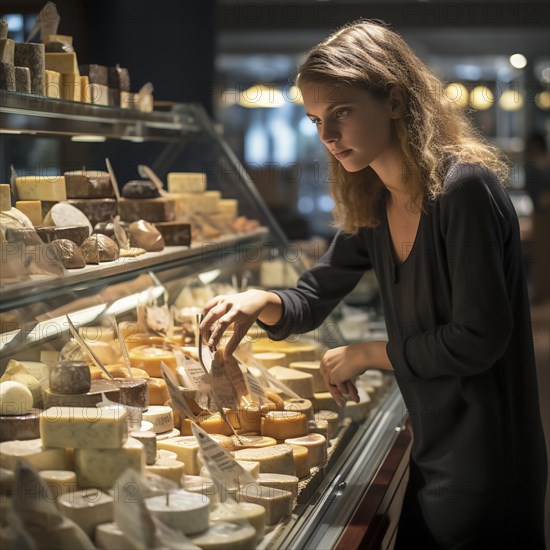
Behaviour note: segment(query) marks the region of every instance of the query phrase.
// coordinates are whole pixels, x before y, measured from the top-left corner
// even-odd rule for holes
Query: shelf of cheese
[[[147,140],[180,141],[186,136],[198,136],[201,131],[193,105],[179,104],[171,111],[140,112],[119,107],[77,102],[23,93],[0,90],[0,132],[7,134],[11,133],[30,134],[62,134],[72,136],[97,136],[107,138],[126,138],[130,140]]]
[[[201,263],[207,266],[208,258],[223,254],[228,258],[239,248],[252,244],[262,244],[267,238],[268,228],[260,227],[246,234],[220,236],[208,242],[193,243],[189,246],[167,246],[164,250],[157,252],[147,252],[135,258],[121,257],[111,262],[94,265],[87,265],[82,269],[69,271],[62,277],[39,275],[33,276],[28,280],[7,285],[3,285],[0,277],[0,311],[7,311],[33,301],[39,296],[42,301],[64,293],[86,282],[88,288],[121,282],[151,270],[158,266],[162,265],[163,270],[186,264]]]

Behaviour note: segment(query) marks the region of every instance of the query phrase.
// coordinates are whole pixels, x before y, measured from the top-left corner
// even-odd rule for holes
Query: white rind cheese
[[[18,459],[23,458],[31,464],[38,470],[68,470],[68,460],[67,453],[65,448],[45,448],[41,439],[35,439],[31,440],[19,440],[0,442],[0,462],[3,469],[14,470]]]

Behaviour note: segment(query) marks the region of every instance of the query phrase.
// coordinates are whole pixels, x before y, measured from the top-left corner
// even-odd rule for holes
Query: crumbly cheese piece
[[[302,413],[290,411],[271,411],[262,417],[261,426],[261,434],[271,437],[277,440],[284,440],[293,437],[300,437],[308,433],[307,416]]]
[[[239,502],[250,502],[258,504],[264,507],[266,511],[266,525],[272,525],[277,523],[292,513],[293,502],[294,498],[291,492],[265,486],[249,484],[239,492]]]
[[[306,447],[308,450],[308,468],[316,466],[323,466],[326,460],[327,442],[326,438],[319,434],[312,433],[298,438],[290,438],[285,440],[285,443],[292,445],[296,445]]]
[[[160,405],[153,405],[143,412],[143,420],[153,423],[153,431],[157,434],[168,432],[174,429],[173,413],[171,407]]]
[[[38,470],[68,470],[68,456],[65,448],[45,448],[41,439],[35,439],[31,440],[19,440],[0,442],[0,462],[3,469],[14,470],[17,460],[23,458],[31,464]]]
[[[270,352],[258,352],[253,354],[253,358],[262,366],[269,369],[276,366],[283,366],[287,364],[286,353]]]
[[[256,540],[258,541],[263,538],[265,530],[266,511],[264,507],[255,503],[245,501],[236,503],[220,503],[210,514],[210,524],[214,524],[222,522],[235,523],[249,522],[252,527],[256,530]]]
[[[66,200],[66,193],[65,180],[64,176],[35,176],[30,175],[26,176],[21,176],[16,178],[16,185],[18,196],[20,200],[62,201]]]
[[[0,415],[10,416],[19,415],[24,415],[30,412],[33,407],[33,395],[27,386],[20,382],[11,380],[0,382]]]
[[[298,486],[299,480],[297,476],[271,473],[262,473],[258,476],[257,483],[265,487],[270,487],[291,492],[294,498],[296,498],[298,493]]]
[[[270,373],[287,386],[301,397],[306,398],[312,397],[314,395],[313,386],[313,379],[312,375],[299,371],[280,366],[275,366],[270,369]]]
[[[38,226],[42,224],[42,201],[36,200],[31,201],[16,201],[15,208],[24,213],[31,221],[34,226]]]
[[[146,506],[151,514],[169,527],[182,532],[187,535],[191,535],[203,532],[208,529],[209,511],[209,499],[202,495],[189,492],[181,489],[177,491],[170,493],[169,499],[163,495],[147,498],[145,501]]]
[[[0,211],[9,211],[11,208],[11,188],[9,184],[0,184]],[[17,208],[17,203],[16,206]]]
[[[64,494],[76,491],[77,487],[77,478],[75,472],[68,470],[44,470],[39,472],[39,474],[43,481],[51,498],[56,501]]]
[[[61,87],[62,89],[61,80],[62,76],[60,72],[51,70],[45,70],[45,90],[46,96],[59,99],[61,98]]]
[[[121,407],[103,407],[99,408],[85,407],[52,407],[41,413],[40,422],[40,428],[42,440],[45,447],[92,449],[100,448],[107,449],[119,449],[128,438],[128,413]]]
[[[295,468],[291,446],[282,444],[267,447],[243,449],[236,451],[233,454],[237,460],[250,461],[256,461],[260,463],[260,473],[279,473],[289,475],[295,475]]]
[[[207,174],[198,172],[170,172],[167,176],[167,183],[168,191],[172,193],[201,193],[206,191],[207,183]]]
[[[212,524],[205,532],[190,538],[190,542],[204,550],[226,550],[230,548],[237,550],[244,550],[255,547],[257,542],[257,531],[250,525],[222,522]]]
[[[327,391],[321,374],[320,367],[320,361],[298,361],[296,362],[292,362],[289,364],[289,368],[300,371],[304,373],[309,374],[313,377],[313,392],[322,392]]]
[[[45,55],[45,64],[46,70],[59,72],[64,75],[68,74],[79,75],[79,71],[76,53],[72,52],[55,53],[47,52]]]
[[[74,454],[75,468],[79,486],[83,488],[95,487],[105,490],[110,489],[126,468],[131,468],[140,473],[145,469],[145,454],[143,444],[134,438],[129,437],[122,447],[118,449],[87,448],[83,449],[75,449]]]
[[[139,368],[144,370],[152,377],[162,378],[161,369],[161,361],[169,368],[172,369],[175,375],[177,364],[176,358],[174,353],[163,349],[145,346],[139,346],[129,351],[130,365],[134,368]]]
[[[157,458],[155,464],[146,466],[147,471],[163,477],[180,485],[182,476],[185,474],[185,464],[178,460],[167,458]]]
[[[109,495],[96,489],[88,489],[72,492],[62,495],[57,503],[60,510],[65,516],[79,525],[88,536],[92,537],[97,525],[109,522],[113,520],[113,498]]]

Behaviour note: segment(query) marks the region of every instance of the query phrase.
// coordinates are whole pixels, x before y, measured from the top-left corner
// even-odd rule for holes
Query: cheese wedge
[[[233,454],[236,459],[242,461],[255,461],[260,463],[260,473],[279,473],[289,475],[295,475],[295,468],[293,456],[293,450],[291,446],[282,444],[260,448],[254,448],[242,449],[234,452]]]
[[[286,444],[302,446],[307,448],[309,453],[308,456],[308,468],[318,466],[322,467],[325,463],[327,454],[327,442],[326,438],[319,434],[310,434],[297,438],[290,438],[285,440]]]

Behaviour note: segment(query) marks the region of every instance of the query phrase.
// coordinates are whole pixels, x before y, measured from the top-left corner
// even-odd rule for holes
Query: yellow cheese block
[[[136,321],[122,321],[118,323],[118,328],[120,336],[124,339],[127,344],[130,337],[131,337],[144,332],[144,331],[140,324]]]
[[[276,524],[292,513],[293,502],[294,498],[291,492],[271,487],[259,485],[248,485],[239,492],[239,502],[251,502],[263,506],[266,511],[266,525],[272,525]]]
[[[233,438],[226,435],[219,434],[215,433],[211,433],[210,437],[226,450],[231,452],[231,451],[235,450],[235,447]]]
[[[322,377],[320,369],[320,361],[299,361],[297,362],[293,362],[289,364],[289,368],[303,372],[309,374],[313,377],[313,388],[314,392],[322,392],[326,391],[323,378]]]
[[[310,474],[309,461],[308,456],[309,452],[307,448],[303,446],[297,445],[291,445],[293,452],[293,456],[296,476],[301,479],[309,476]]]
[[[51,53],[46,52],[45,55],[45,66],[46,70],[55,71],[64,75],[69,74],[79,74],[79,71],[76,53],[75,52]]]
[[[9,211],[11,208],[11,188],[9,184],[0,184],[0,211]],[[16,206],[17,209],[17,203]]]
[[[62,74],[61,82],[62,84],[61,95],[62,99],[74,101],[81,101],[81,82],[79,73],[74,74],[70,73],[68,74]]]
[[[109,106],[109,88],[104,85],[96,83],[89,83],[89,90],[91,101],[91,103],[100,105]]]
[[[25,200],[61,201],[66,201],[66,193],[65,178],[62,176],[37,176],[30,175],[26,176],[21,176],[16,178],[16,184],[19,200]]]
[[[160,378],[151,377],[147,379],[149,404],[152,405],[164,405],[170,398],[169,392],[165,380]]]
[[[72,45],[73,43],[73,37],[68,35],[52,34],[48,34],[43,38],[42,43],[46,44],[49,42],[67,42]]]
[[[61,73],[55,71],[49,70],[45,70],[45,90],[46,96],[59,99],[61,96],[61,90],[62,86],[61,81]]]
[[[100,341],[108,343],[113,344],[115,340],[115,333],[113,328],[109,327],[105,327],[98,325],[90,325],[88,326],[79,327],[78,332],[82,338],[89,342],[96,342]]]
[[[308,431],[307,418],[305,414],[291,411],[270,411],[262,418],[261,425],[261,434],[279,440],[284,440],[288,438],[307,435]]]
[[[260,463],[260,473],[277,473],[289,475],[295,475],[295,468],[293,456],[293,448],[285,444],[277,444],[279,445],[257,448],[250,448],[238,450],[233,453],[235,459],[245,461],[255,461]]]
[[[146,346],[140,346],[130,350],[129,355],[131,367],[143,369],[152,377],[162,378],[160,362],[162,362],[176,373],[177,363],[176,356],[172,352],[158,348]]]
[[[85,76],[80,76],[80,87],[81,93],[80,102],[91,103],[91,96],[89,78],[86,74]]]
[[[207,183],[207,174],[198,172],[170,172],[167,176],[167,185],[169,193],[201,193],[206,191]]]
[[[270,369],[270,374],[271,374],[290,389],[303,398],[308,398],[313,397],[314,393],[313,388],[313,379],[312,375],[296,370],[287,368],[282,366],[275,366]]]
[[[285,443],[295,446],[300,446],[305,447],[308,451],[308,468],[316,466],[322,467],[326,461],[327,439],[322,435],[313,433],[297,438],[290,438],[285,440]]]
[[[265,368],[269,369],[275,366],[283,366],[287,364],[286,355],[285,353],[271,352],[259,352],[253,354],[253,358],[261,365]]]
[[[224,421],[219,413],[216,413],[211,416],[205,420],[199,422],[200,427],[202,427],[207,433],[212,434],[219,434],[227,436],[233,435],[233,431],[230,425]]]
[[[156,442],[159,449],[167,450],[175,453],[178,460],[184,463],[184,471],[186,474],[195,476],[199,474],[201,467],[198,458],[199,448],[199,444],[194,436],[183,436]]]

